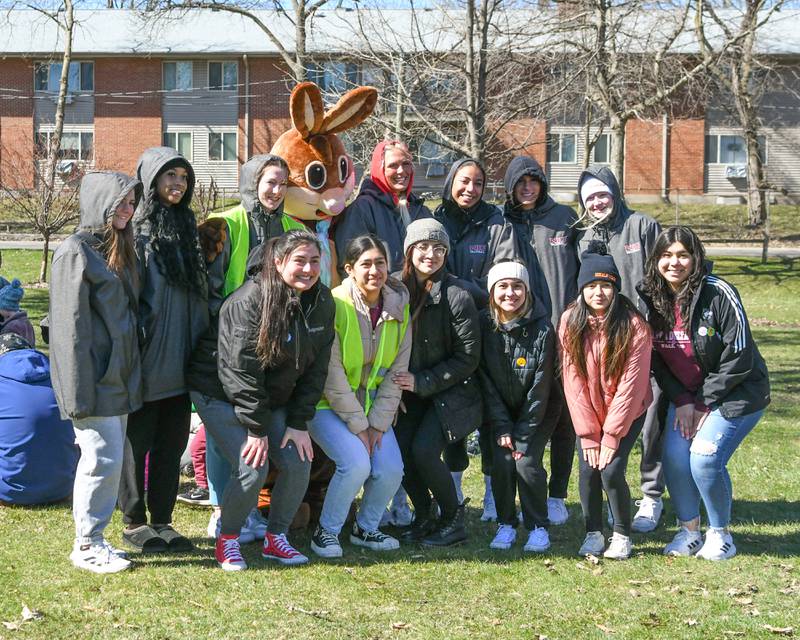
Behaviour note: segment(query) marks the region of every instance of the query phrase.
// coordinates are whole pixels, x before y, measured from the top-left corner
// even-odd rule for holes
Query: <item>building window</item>
[[[34,64],[34,87],[36,91],[58,92],[62,68],[62,62],[40,62]],[[70,62],[68,76],[68,91],[72,93],[80,91],[94,91],[93,62]]]
[[[238,62],[209,62],[208,67],[208,82],[210,90],[216,90],[233,91],[237,89],[238,81]]]
[[[309,63],[306,68],[307,78],[319,86],[323,93],[343,94],[343,93],[359,84],[359,67],[354,63],[350,63],[334,61],[328,61],[323,63]]]
[[[576,159],[576,138],[575,134],[557,133],[547,135],[547,163],[575,163]]]
[[[606,164],[610,163],[611,153],[611,138],[610,134],[606,133],[599,136],[593,148],[592,153],[593,163]]]
[[[73,132],[63,131],[61,138],[61,142],[60,149],[57,155],[58,159],[68,159],[92,162],[93,158],[93,132]],[[46,157],[52,136],[52,132],[38,132],[36,140],[37,154],[41,157]]]
[[[169,91],[191,91],[193,88],[193,65],[192,61],[177,61],[175,62],[167,62],[163,63],[163,89]]]
[[[215,133],[211,132],[209,135],[209,160],[216,161],[237,161],[237,133]]]
[[[192,160],[192,132],[164,132],[163,137],[163,145],[177,150],[183,156],[190,161]]]
[[[747,165],[747,150],[746,141],[743,136],[723,134],[705,135],[705,164]],[[767,164],[767,147],[766,136],[758,136],[758,140],[762,164]]]

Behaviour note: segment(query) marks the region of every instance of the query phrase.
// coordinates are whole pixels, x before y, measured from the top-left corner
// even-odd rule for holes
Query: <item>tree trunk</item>
[[[295,82],[299,83],[308,79],[308,71],[306,67],[306,21],[305,0],[293,0],[295,12],[295,27],[296,37],[294,63],[291,69]]]
[[[398,64],[396,74],[395,101],[395,122],[394,126],[395,132],[395,137],[402,137],[405,126],[405,107],[403,101],[403,89],[405,78],[405,66],[402,57]]]
[[[612,115],[610,119],[611,157],[611,166],[619,184],[621,195],[624,195],[624,177],[625,155],[624,151],[625,139],[625,130],[627,119]]]
[[[41,261],[40,265],[39,282],[44,284],[47,280],[47,276],[49,255],[49,250],[50,234],[46,232],[42,234],[44,243],[42,253]]]
[[[767,219],[767,200],[764,170],[757,136],[754,130],[748,128],[745,132],[745,137],[747,145],[747,167],[749,223],[754,226],[763,225]]]

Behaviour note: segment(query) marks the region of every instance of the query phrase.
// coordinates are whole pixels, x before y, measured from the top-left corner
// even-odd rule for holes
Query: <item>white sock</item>
[[[462,487],[462,482],[463,472],[451,472],[451,476],[454,484],[458,502],[459,504],[463,504],[464,498]]]

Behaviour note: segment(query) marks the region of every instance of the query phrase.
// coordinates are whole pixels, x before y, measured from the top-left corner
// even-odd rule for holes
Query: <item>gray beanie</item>
[[[407,254],[408,250],[412,245],[422,241],[435,242],[444,245],[448,252],[450,251],[450,244],[449,237],[443,225],[433,218],[421,218],[411,223],[406,229],[406,236],[404,241],[403,250],[404,254]]]

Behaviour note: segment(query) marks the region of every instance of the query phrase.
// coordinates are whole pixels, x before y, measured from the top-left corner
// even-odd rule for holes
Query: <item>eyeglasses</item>
[[[415,250],[421,254],[426,255],[432,252],[434,256],[439,257],[443,257],[446,253],[447,250],[446,247],[440,244],[436,244],[432,245],[426,242],[422,242],[414,245]]]

